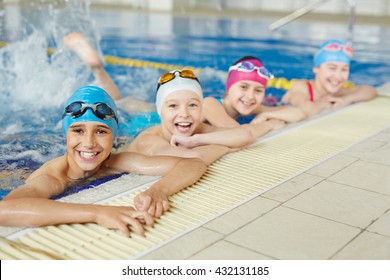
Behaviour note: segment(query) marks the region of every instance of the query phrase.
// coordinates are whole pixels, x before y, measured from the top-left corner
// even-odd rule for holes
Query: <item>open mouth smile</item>
[[[241,100],[239,101],[245,106],[249,107],[254,105],[255,103],[251,101]]]
[[[94,159],[100,152],[90,152],[80,151],[78,152],[81,158],[88,160]]]
[[[178,128],[176,129],[182,133],[185,133],[189,131],[192,126],[192,123],[190,122],[177,122],[179,123],[175,123],[175,127]]]

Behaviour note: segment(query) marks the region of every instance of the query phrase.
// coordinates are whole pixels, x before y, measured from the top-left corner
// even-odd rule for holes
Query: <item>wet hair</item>
[[[241,58],[234,62],[232,65],[235,65],[243,61],[250,60],[257,60],[261,62],[263,65],[263,62],[258,58],[254,56],[245,56]]]

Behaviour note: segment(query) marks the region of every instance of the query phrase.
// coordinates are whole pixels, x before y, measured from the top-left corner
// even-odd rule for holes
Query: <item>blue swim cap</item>
[[[103,103],[110,107],[114,114],[118,116],[117,112],[117,108],[114,101],[107,92],[100,88],[95,86],[85,86],[76,90],[70,97],[66,102],[64,112],[67,106],[75,102],[82,102],[86,104],[92,105],[98,103]],[[100,122],[108,125],[114,135],[116,134],[118,126],[117,120],[114,118],[104,119],[100,118],[94,114],[92,108],[86,108],[84,113],[79,116],[74,117],[67,115],[64,113],[62,121],[62,125],[65,136],[69,127],[72,123],[79,122],[87,122],[91,121]]]
[[[349,65],[353,54],[352,48],[346,45],[340,40],[331,39],[323,43],[318,50],[314,58],[314,67],[317,67],[326,62],[341,62],[345,63]]]

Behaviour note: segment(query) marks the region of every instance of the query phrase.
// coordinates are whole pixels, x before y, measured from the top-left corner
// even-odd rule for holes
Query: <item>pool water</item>
[[[66,8],[18,7],[19,25],[6,23],[5,15],[10,10],[0,11],[1,25],[0,41],[11,43],[0,49],[0,131],[0,197],[22,183],[27,176],[45,162],[64,153],[65,145],[60,123],[62,106],[74,88],[92,82],[90,71],[62,44],[61,37],[70,31],[81,31],[106,55],[156,62],[173,65],[200,68],[199,78],[206,96],[223,96],[227,69],[233,62],[245,55],[253,55],[262,59],[266,66],[276,77],[309,79],[313,77],[311,69],[313,53],[322,42],[330,38],[345,39],[347,24],[313,23],[294,22],[272,33],[266,27],[276,19],[221,19],[186,15],[178,16],[117,10],[107,11],[89,10],[88,1],[82,5],[66,2]],[[363,25],[355,27],[354,42],[355,56],[352,62],[350,80],[356,84],[367,84],[378,86],[390,80],[390,44],[390,29],[378,26]],[[132,96],[153,103],[157,79],[166,70],[156,67],[130,67],[107,64],[106,68],[118,86],[123,96]],[[142,130],[160,122],[155,112],[132,114],[120,111],[121,124],[115,144],[116,148],[128,143]],[[281,99],[284,89],[267,88],[268,101]],[[53,48],[56,53],[47,55],[47,48]]]

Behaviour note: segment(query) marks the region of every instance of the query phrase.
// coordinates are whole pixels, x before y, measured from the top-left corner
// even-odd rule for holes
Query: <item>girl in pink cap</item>
[[[268,79],[274,77],[264,66],[260,59],[252,56],[246,56],[235,62],[229,69],[229,73],[226,84],[226,96],[219,99],[212,97],[208,97],[204,99],[203,108],[203,113],[204,121],[218,127],[235,127],[244,124],[256,124],[263,123],[269,126],[269,131],[274,129],[274,123],[268,121],[275,119],[283,121],[287,123],[296,122],[306,118],[300,109],[290,106],[269,107],[262,104],[267,84]]]

